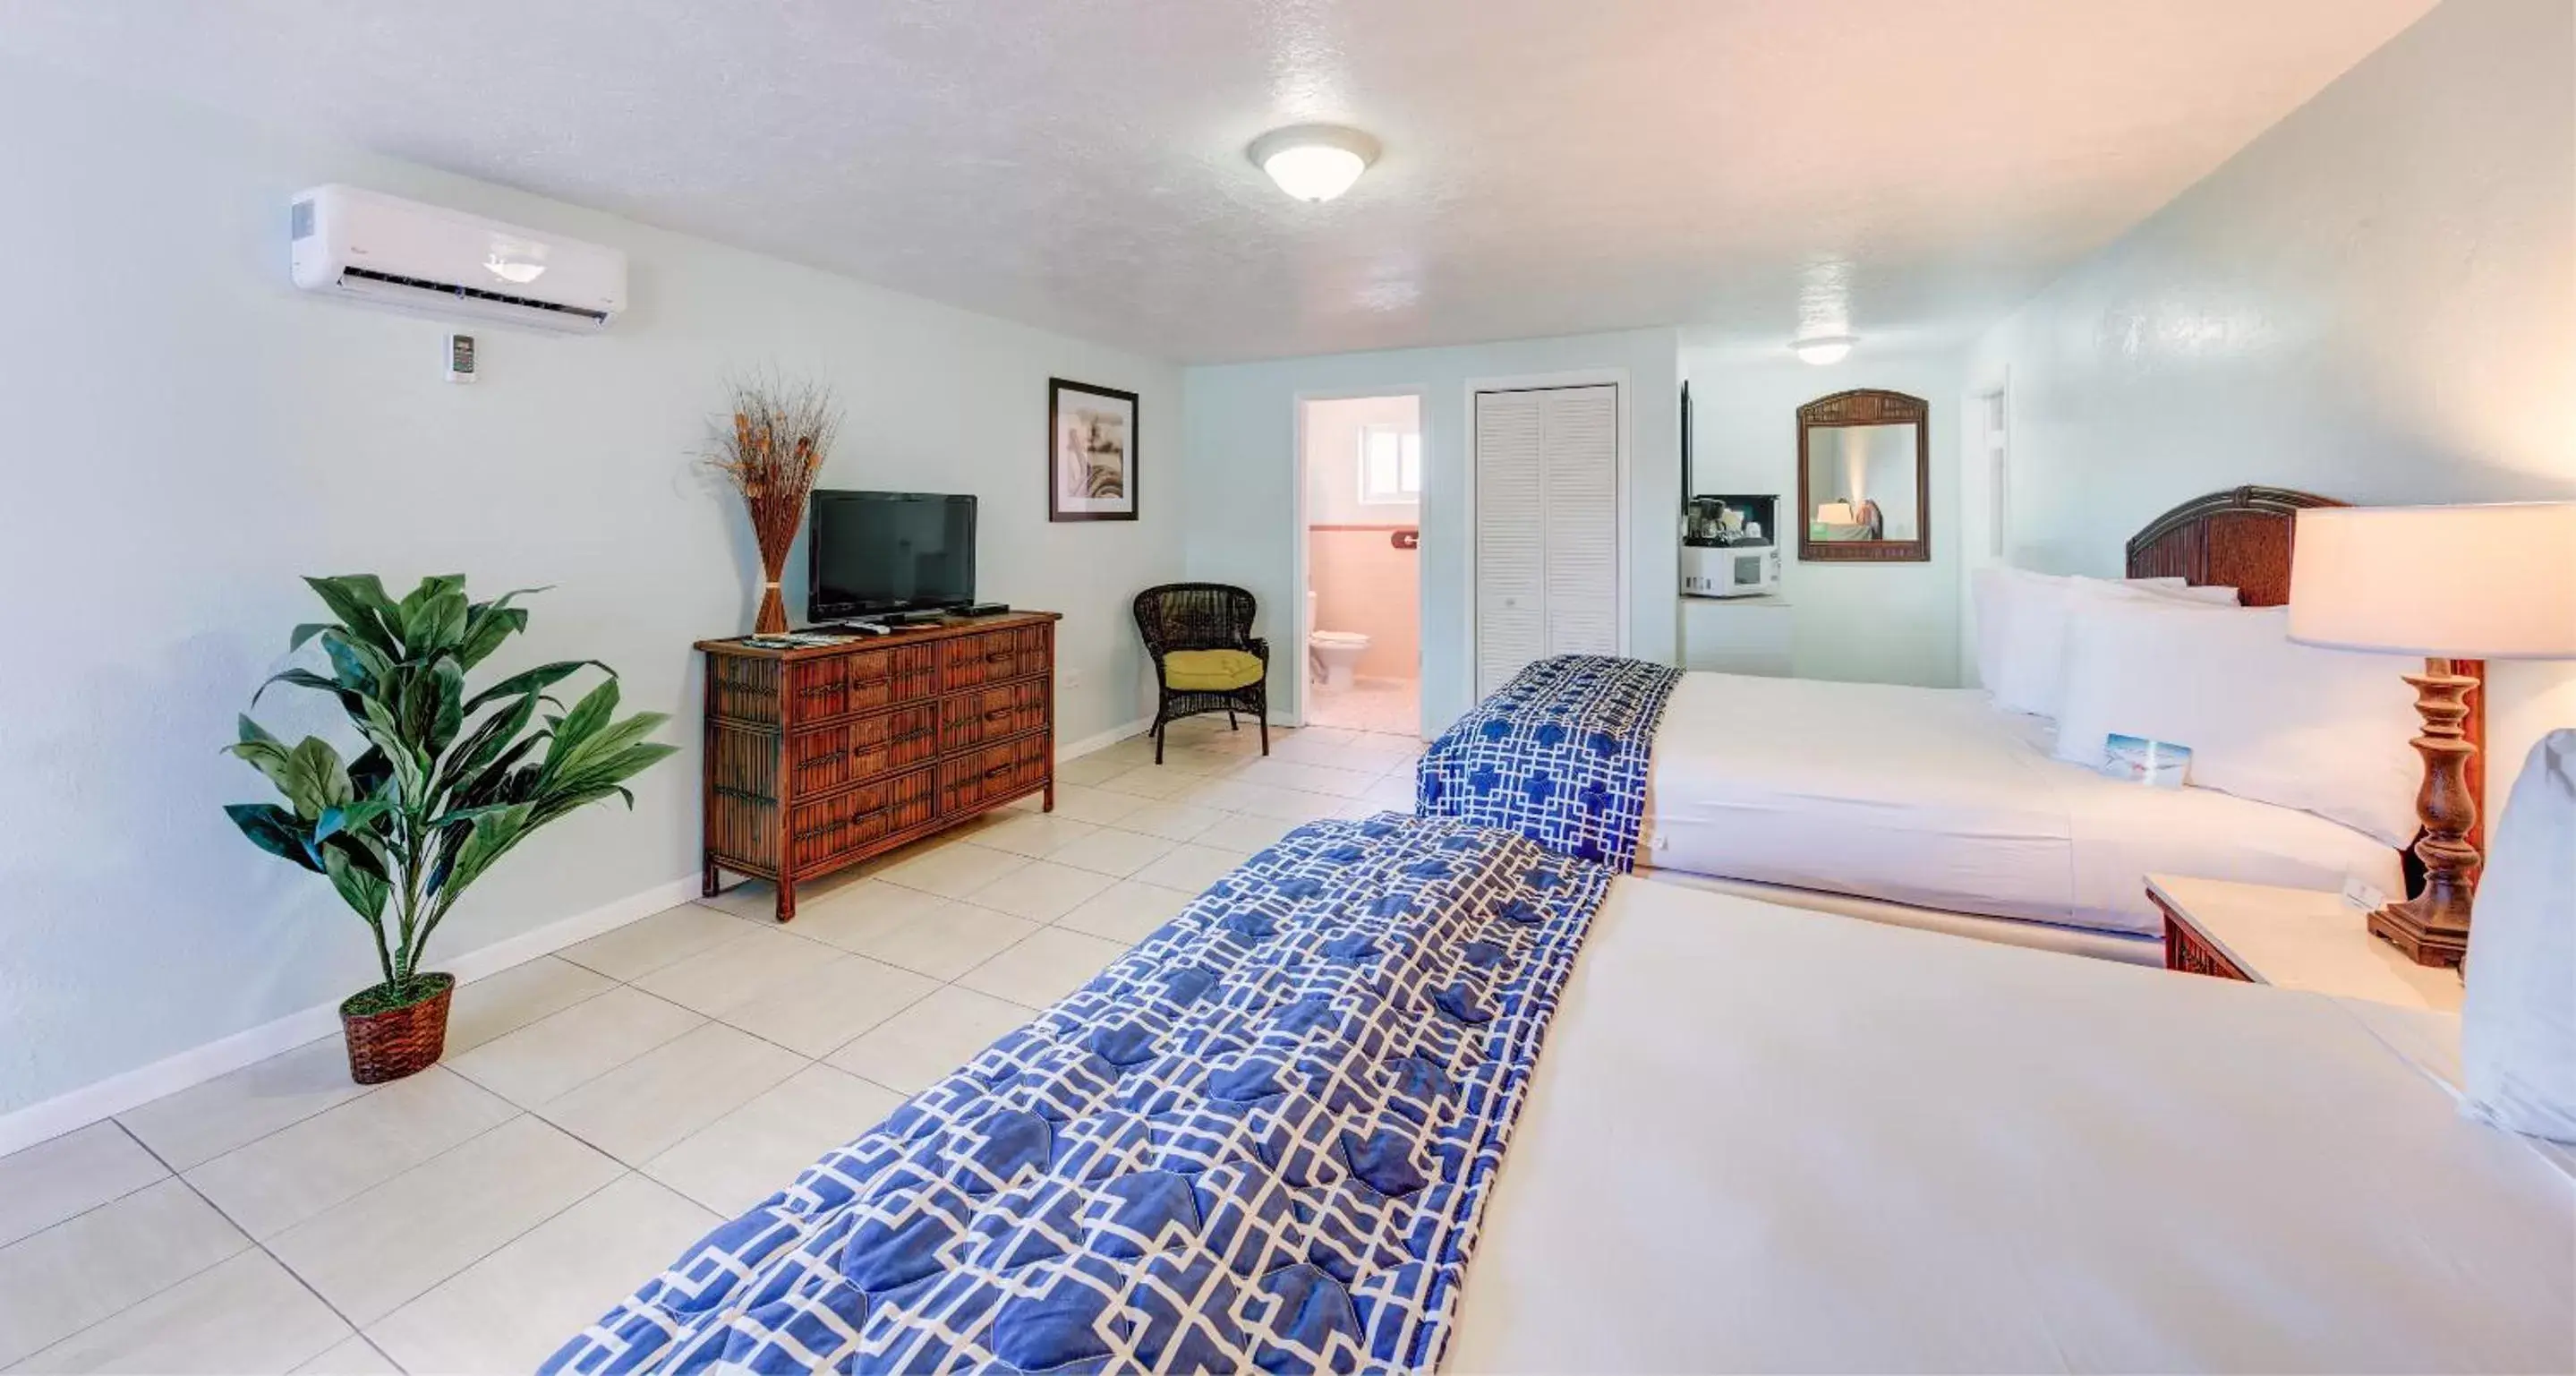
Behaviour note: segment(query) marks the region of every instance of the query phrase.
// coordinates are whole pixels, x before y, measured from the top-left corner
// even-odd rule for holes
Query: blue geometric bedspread
[[[1566,862],[1509,833],[1394,815],[1308,824],[1248,861],[1103,973],[742,1216],[719,1227],[545,1363],[545,1372],[795,1371],[1430,1370],[1446,1344],[1483,1208],[1562,986],[1611,875],[1603,867]]]
[[[1630,871],[1642,821],[1653,739],[1666,702],[1682,674],[1676,669],[1639,660],[1604,656],[1559,656],[1535,662],[1466,714],[1427,749],[1417,765],[1417,810],[1423,816],[1447,816],[1514,831],[1557,853],[1608,865],[1621,872]]]

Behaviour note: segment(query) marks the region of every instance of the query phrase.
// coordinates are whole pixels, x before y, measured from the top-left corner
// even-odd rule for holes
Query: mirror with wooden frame
[[[1799,558],[1806,561],[1929,561],[1928,404],[1922,399],[1891,391],[1863,389],[1841,392],[1806,404],[1798,409]]]

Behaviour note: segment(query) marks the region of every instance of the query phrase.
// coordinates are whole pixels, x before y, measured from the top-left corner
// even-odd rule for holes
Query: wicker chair
[[[1157,765],[1162,763],[1165,729],[1169,722],[1192,715],[1225,711],[1231,728],[1239,730],[1238,712],[1251,714],[1260,728],[1262,754],[1269,754],[1266,718],[1267,641],[1249,634],[1257,606],[1253,594],[1239,587],[1206,583],[1181,583],[1151,587],[1136,596],[1133,609],[1138,628],[1155,667],[1159,701],[1153,729]]]

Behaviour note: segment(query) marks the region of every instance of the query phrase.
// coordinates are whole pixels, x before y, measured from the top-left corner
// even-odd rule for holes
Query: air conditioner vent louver
[[[342,279],[357,279],[406,287],[465,300],[485,301],[604,323],[610,318],[607,313],[455,284],[429,281],[357,267],[346,267],[341,272]]]
[[[609,328],[627,307],[627,258],[616,248],[338,184],[309,189],[290,200],[290,273],[296,288],[362,304],[447,318],[474,319],[564,333],[589,333]]]

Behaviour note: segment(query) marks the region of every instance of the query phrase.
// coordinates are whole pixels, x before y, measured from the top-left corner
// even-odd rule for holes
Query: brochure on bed
[[[714,1365],[768,1372],[1166,1369],[1275,1370],[1431,1369],[1447,1342],[1480,1216],[1561,990],[1610,873],[1549,855],[1523,838],[1446,821],[1390,816],[1306,825],[1251,859],[1107,970],[738,1219],[721,1226],[548,1361],[547,1372],[688,1371]]]
[[[1681,671],[1641,660],[1595,656],[1558,656],[1533,663],[1470,711],[1427,748],[1417,768],[1417,811],[1424,816],[1448,816],[1516,832],[1560,854],[1607,864],[1622,873],[1631,869],[1642,822],[1655,731]]]

